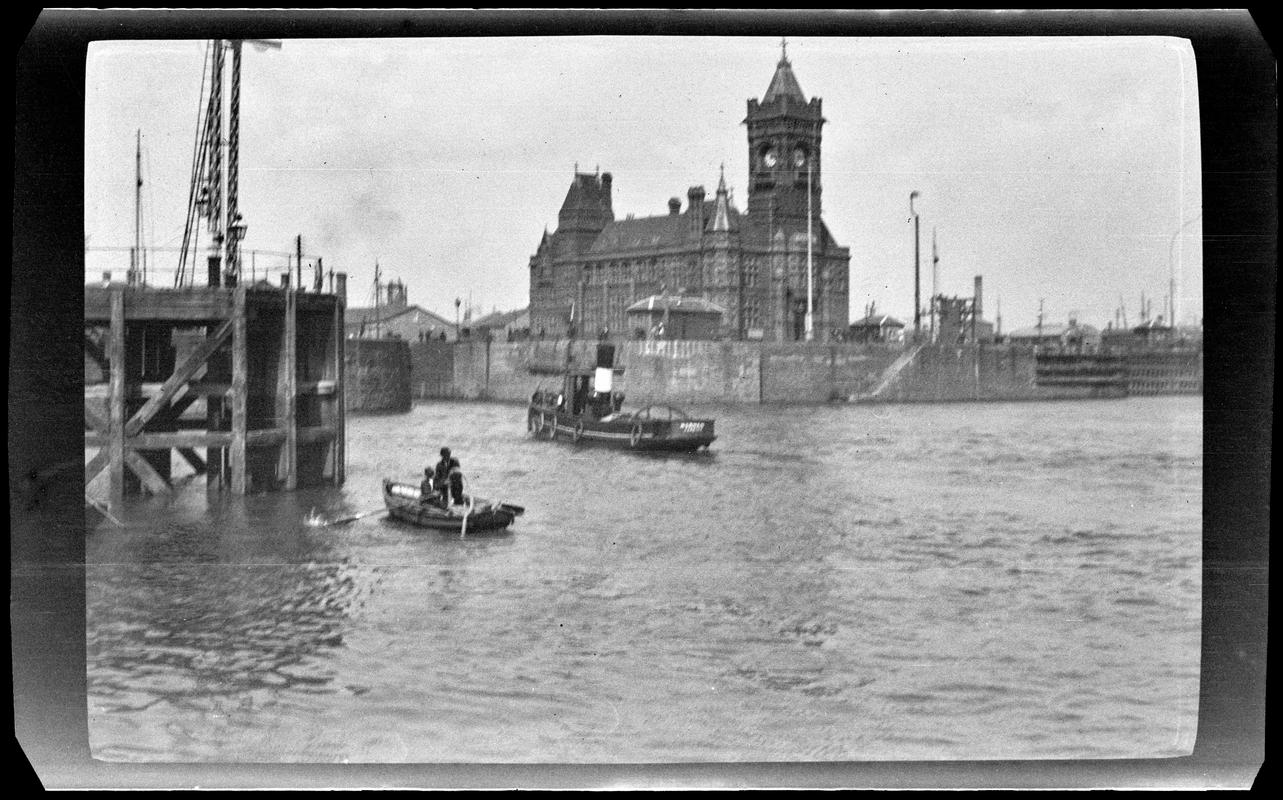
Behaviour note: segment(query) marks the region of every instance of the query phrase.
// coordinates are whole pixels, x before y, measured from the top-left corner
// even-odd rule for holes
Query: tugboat
[[[691,452],[707,448],[716,438],[714,420],[693,418],[680,409],[667,405],[652,404],[633,411],[623,409],[623,393],[613,390],[613,365],[614,345],[600,343],[597,347],[597,366],[593,372],[565,370],[559,391],[539,389],[531,396],[527,417],[528,430],[536,436],[553,440],[560,439],[577,444],[599,444],[624,449],[644,451]]]

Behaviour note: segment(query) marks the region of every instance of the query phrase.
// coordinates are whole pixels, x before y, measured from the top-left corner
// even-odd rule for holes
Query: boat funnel
[[[609,367],[602,367],[600,366],[596,368],[594,378],[594,390],[599,393],[610,393],[612,390],[613,374],[613,369]]]

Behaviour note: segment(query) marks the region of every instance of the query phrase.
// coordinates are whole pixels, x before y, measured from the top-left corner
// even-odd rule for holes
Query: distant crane
[[[140,282],[146,283],[145,252],[142,247],[142,226],[141,191],[143,184],[141,169],[141,130],[136,132],[136,151],[134,245],[131,251],[130,268],[127,277],[127,284],[132,286]]]
[[[199,238],[199,223],[202,218],[207,222],[209,237],[208,262],[209,286],[219,286],[225,274],[229,286],[240,279],[240,241],[244,238],[246,227],[238,207],[239,181],[240,80],[242,44],[247,41],[258,49],[281,49],[281,42],[266,40],[213,40],[208,49],[209,93],[205,95],[205,75],[202,76],[201,95],[205,105],[197,120],[198,134],[193,157],[186,222],[175,286],[187,285],[194,276],[187,275],[188,252],[194,253]],[[230,83],[230,95],[224,108],[224,83]],[[226,76],[228,49],[231,53],[230,82]],[[226,140],[223,133],[225,121],[227,129]]]

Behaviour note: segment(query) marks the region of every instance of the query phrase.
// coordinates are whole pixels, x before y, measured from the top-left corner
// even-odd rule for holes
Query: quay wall
[[[362,339],[352,338],[345,341],[345,368],[344,385],[346,410],[356,412],[407,412],[412,406],[411,380],[412,376],[412,359],[409,341],[397,339]]]
[[[928,402],[944,400],[1045,399],[1073,394],[1035,388],[1033,354],[1017,358],[985,352],[979,359],[980,374],[977,384],[975,348],[967,348],[959,358],[951,347],[947,355],[878,344],[831,344],[645,340],[616,343],[615,366],[624,369],[614,384],[634,405],[649,402],[682,404],[751,403],[803,404],[832,402]],[[459,399],[525,402],[536,387],[557,388],[567,358],[574,369],[592,369],[597,342],[531,341],[510,343],[476,340],[453,343],[431,342],[411,343],[413,397],[417,399]],[[897,378],[887,378],[896,369]]]
[[[1054,392],[1035,386],[1035,357],[1032,351],[1000,346],[988,347],[924,346],[877,395],[863,399],[878,402],[932,402],[1055,399]]]
[[[795,404],[837,402],[878,403],[1043,400],[1120,396],[1115,388],[1039,382],[1038,359],[1032,349],[1005,345],[972,346],[780,343],[642,340],[615,343],[616,385],[633,405],[649,402],[678,404],[761,403]],[[351,411],[392,412],[407,411],[415,399],[457,399],[524,403],[536,388],[556,388],[568,359],[574,370],[589,370],[595,365],[596,341],[459,342],[347,339],[346,406]],[[1202,352],[1194,351],[1129,353],[1122,357],[1128,395],[1202,392]],[[98,378],[87,360],[86,380]],[[175,342],[181,358],[189,343]]]

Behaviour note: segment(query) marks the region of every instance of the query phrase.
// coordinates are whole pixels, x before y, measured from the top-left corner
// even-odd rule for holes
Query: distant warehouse
[[[420,306],[409,304],[405,285],[397,280],[386,285],[386,303],[375,307],[348,307],[345,312],[345,338],[399,338],[413,342],[427,339],[452,341],[456,339],[456,324]]]
[[[1101,344],[1101,332],[1091,325],[1080,324],[1073,318],[1066,324],[1046,324],[1013,330],[1005,336],[1006,341],[1011,345],[1037,346],[1045,348],[1078,349],[1095,349]]]

